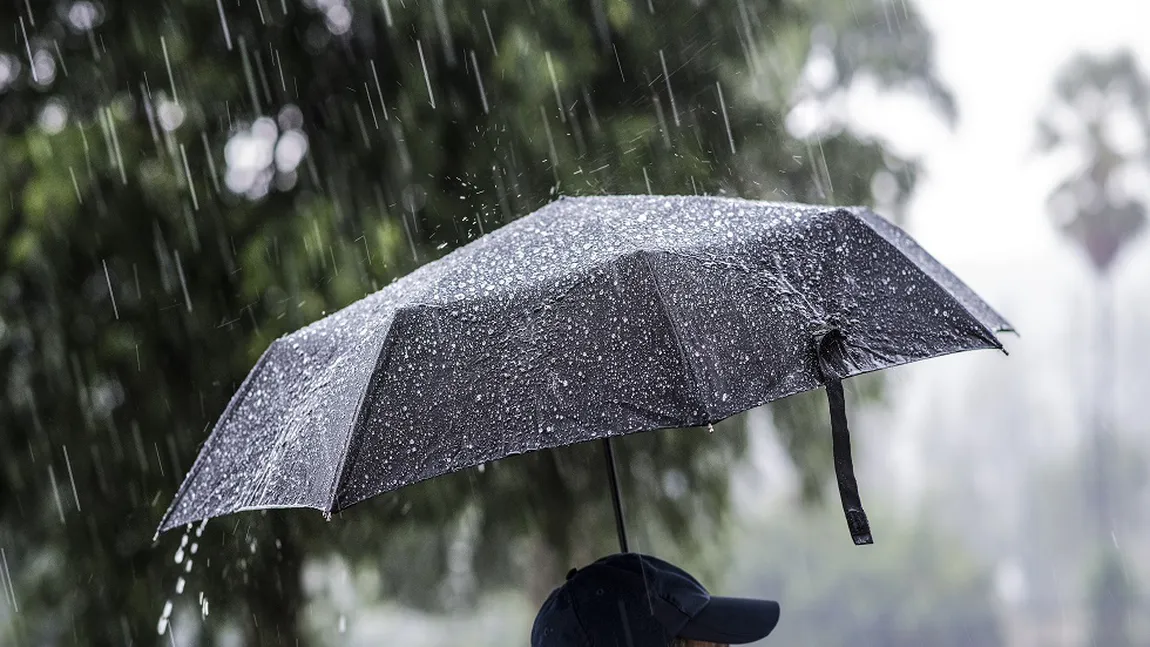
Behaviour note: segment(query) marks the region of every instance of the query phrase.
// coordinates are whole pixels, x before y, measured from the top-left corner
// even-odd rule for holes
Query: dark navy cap
[[[780,606],[773,601],[711,596],[697,580],[681,569],[660,559],[644,555],[629,553],[605,557],[582,569],[572,570],[564,583],[549,596],[536,617],[531,636],[531,647],[668,647],[676,637],[723,644],[746,644],[768,636],[779,620]]]

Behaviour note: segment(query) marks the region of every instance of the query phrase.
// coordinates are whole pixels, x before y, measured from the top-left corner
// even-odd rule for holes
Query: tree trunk
[[[1093,421],[1094,485],[1091,502],[1095,510],[1096,536],[1097,546],[1103,547],[1110,543],[1114,531],[1111,504],[1111,479],[1113,466],[1109,460],[1112,441],[1111,391],[1113,366],[1112,339],[1114,332],[1109,274],[1102,273],[1098,275],[1096,288],[1098,296],[1095,335],[1095,363],[1093,380]]]

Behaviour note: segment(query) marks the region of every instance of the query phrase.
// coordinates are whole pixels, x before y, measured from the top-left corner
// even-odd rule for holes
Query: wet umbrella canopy
[[[785,396],[827,385],[834,424],[835,455],[843,501],[855,543],[870,543],[869,531],[855,492],[840,379],[965,349],[1002,348],[994,333],[1010,328],[1003,319],[898,228],[869,211],[707,197],[640,197],[565,198],[493,232],[343,310],[272,343],[234,396],[161,522],[160,530],[240,510],[277,507],[311,507],[330,513],[408,484],[520,453],[653,429],[706,425]]]

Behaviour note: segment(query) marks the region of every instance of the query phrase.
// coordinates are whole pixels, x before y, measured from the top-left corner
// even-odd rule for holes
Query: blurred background
[[[784,620],[764,645],[1150,646],[1150,378],[1150,236],[1143,235],[1150,196],[1150,8],[1138,0],[963,2],[896,0],[157,0],[6,0],[0,12],[0,333],[0,645],[525,645],[534,611],[566,570],[612,550],[615,529],[596,448],[575,447],[518,457],[375,498],[327,521],[311,511],[242,513],[151,539],[158,521],[230,395],[271,340],[369,294],[416,267],[562,195],[638,193],[718,195],[871,207],[902,225],[1018,327],[1005,355],[985,352],[939,359],[848,382],[860,483],[878,543],[853,547],[835,494],[824,398],[818,393],[789,398],[707,429],[643,434],[616,443],[634,544],[694,570],[712,590],[781,599]]]

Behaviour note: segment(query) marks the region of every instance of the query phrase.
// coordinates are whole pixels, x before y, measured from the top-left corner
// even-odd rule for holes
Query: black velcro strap
[[[818,365],[827,393],[831,422],[833,456],[838,487],[845,517],[855,545],[874,544],[869,523],[861,502],[854,470],[843,386],[840,376],[833,367],[832,354],[841,351],[842,333],[834,329],[818,339]]]
[[[832,446],[835,469],[842,506],[855,545],[873,544],[869,523],[861,502],[854,470],[849,431],[847,424],[844,393],[841,381],[836,379],[826,382],[826,388],[830,411],[832,427]]]

